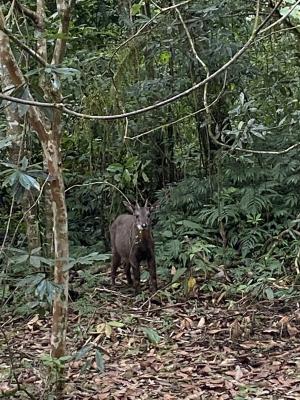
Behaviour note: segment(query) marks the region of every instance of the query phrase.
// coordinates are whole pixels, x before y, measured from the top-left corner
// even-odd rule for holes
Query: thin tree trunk
[[[59,358],[65,355],[68,302],[68,271],[65,271],[69,261],[68,222],[61,163],[61,159],[59,142],[60,138],[60,122],[61,116],[59,111],[54,112],[53,120],[50,129],[45,125],[45,121],[39,110],[35,107],[30,106],[28,109],[28,121],[32,130],[36,132],[42,146],[44,158],[44,164],[47,168],[47,172],[50,178],[49,180],[52,199],[53,225],[55,263],[54,268],[54,281],[62,288],[56,292],[54,300],[51,342],[51,355],[55,358]],[[4,76],[9,76],[14,86],[17,87],[25,83],[24,77],[17,63],[11,50],[9,38],[0,30],[0,68]],[[60,0],[58,5],[61,21],[62,33],[66,34],[66,21],[64,17],[64,11],[68,13],[66,7],[69,3]],[[61,39],[55,47],[53,58],[54,62],[60,60],[65,48],[65,39]],[[56,385],[56,393],[59,398],[63,385],[63,377],[62,370],[59,370]],[[4,25],[4,17],[0,8],[0,27]],[[28,89],[28,99],[33,99]]]
[[[43,232],[42,249],[43,255],[47,258],[54,258],[53,231],[53,219],[51,191],[50,186],[50,182],[47,182],[44,187],[43,195],[42,199],[43,207],[44,211],[42,219]],[[35,35],[37,39],[37,52],[47,63],[47,45],[45,31],[45,20],[46,16],[45,9],[45,0],[37,0],[36,5],[36,13],[38,22],[35,29]],[[52,95],[49,93],[45,93],[45,89],[47,89],[47,84],[45,77],[45,73],[42,72],[39,77],[39,86],[44,92],[48,97]],[[43,165],[46,172],[48,168],[46,161],[44,157]],[[47,126],[47,122],[44,116],[44,125]]]

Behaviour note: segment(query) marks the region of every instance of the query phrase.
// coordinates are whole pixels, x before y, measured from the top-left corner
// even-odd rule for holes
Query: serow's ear
[[[129,212],[133,214],[134,212],[134,208],[129,202],[125,201],[123,201],[123,203],[126,208]]]

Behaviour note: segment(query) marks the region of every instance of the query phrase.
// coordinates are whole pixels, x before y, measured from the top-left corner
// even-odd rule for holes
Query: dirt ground
[[[232,302],[222,300],[222,304],[214,304],[211,298],[198,295],[193,298],[174,302],[172,295],[151,303],[146,297],[137,299],[132,294],[104,289],[95,290],[87,297],[70,304],[68,339],[68,350],[74,357],[67,365],[67,380],[64,398],[76,400],[98,399],[143,400],[160,399],[164,400],[187,399],[236,399],[300,399],[300,310],[297,303],[280,301],[251,303],[246,301]],[[28,393],[35,399],[47,399],[47,368],[45,358],[49,353],[50,317],[32,316],[24,320],[6,315],[2,323],[0,339],[0,397],[19,399],[28,398]],[[16,382],[28,392],[17,390]]]

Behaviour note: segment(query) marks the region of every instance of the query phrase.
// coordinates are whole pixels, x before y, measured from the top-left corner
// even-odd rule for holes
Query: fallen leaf
[[[195,288],[196,284],[196,280],[195,278],[191,276],[192,277],[189,277],[187,284],[188,288],[188,292],[190,292]]]
[[[235,371],[235,380],[237,381],[241,380],[241,379],[243,376],[244,375],[239,365],[237,365]]]
[[[286,325],[288,333],[290,337],[294,337],[294,336],[298,335],[299,332],[297,328],[292,326],[290,323],[286,323],[288,324]]]
[[[201,328],[205,326],[205,318],[203,317],[201,317],[197,325],[197,328]]]
[[[230,327],[230,338],[233,339],[237,339],[241,337],[242,333],[241,326],[238,320],[236,319],[232,324]]]

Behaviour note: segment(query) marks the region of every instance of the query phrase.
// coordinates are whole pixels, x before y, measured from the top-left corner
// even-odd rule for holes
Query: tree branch
[[[5,26],[1,26],[1,23],[0,25],[0,30],[9,37],[10,40],[15,43],[18,47],[22,49],[26,52],[32,57],[38,61],[41,65],[45,67],[49,66],[43,57],[42,57],[36,52],[13,35],[11,31],[6,28]]]
[[[33,11],[29,8],[24,5],[17,0],[7,0],[4,2],[8,2],[12,3],[12,7],[13,5],[19,13],[23,14],[31,20],[32,20],[33,23],[38,26],[40,21],[39,20],[37,13]]]
[[[24,77],[15,59],[10,47],[9,38],[4,32],[5,24],[3,13],[0,7],[0,68],[3,68],[10,77],[12,83],[15,87],[26,84]],[[35,107],[30,107],[28,113],[31,124],[33,128],[37,131],[42,143],[43,142],[47,142],[48,134],[44,127],[42,122],[41,117],[39,110]],[[32,97],[28,89],[27,93],[31,102]]]
[[[144,108],[121,114],[111,115],[93,115],[81,113],[71,110],[62,103],[46,103],[24,100],[2,94],[0,94],[0,98],[25,104],[34,105],[44,107],[50,107],[58,109],[65,113],[81,118],[97,120],[115,120],[130,117],[151,111],[172,103],[188,95],[194,91],[202,87],[225,71],[245,53],[252,44],[257,36],[261,32],[265,32],[276,24],[281,22],[288,17],[295,7],[300,4],[300,0],[292,7],[286,15],[276,22],[263,30],[262,29],[277,9],[276,8],[283,2],[280,0],[275,7],[266,18],[252,33],[248,40],[240,50],[226,63],[208,77],[191,87],[169,98]],[[0,20],[0,29],[4,29]]]

